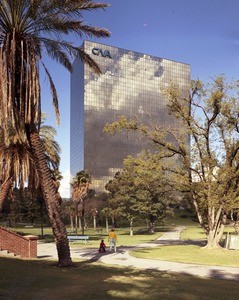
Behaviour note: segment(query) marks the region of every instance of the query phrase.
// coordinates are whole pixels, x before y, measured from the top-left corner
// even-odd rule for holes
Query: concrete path
[[[156,247],[160,245],[166,245],[174,243],[180,243],[180,234],[184,227],[176,227],[174,231],[165,233],[159,238],[153,242],[126,247],[119,246],[116,253],[111,253],[99,254],[97,249],[87,248],[71,248],[71,255],[72,259],[76,258],[80,258],[92,261],[98,261],[108,265],[117,265],[142,269],[148,269],[192,275],[195,276],[211,278],[230,279],[239,281],[239,268],[227,267],[210,266],[191,264],[154,260],[137,258],[130,256],[129,252],[130,250],[148,247]],[[56,247],[54,243],[38,243],[38,257],[43,259],[48,258],[57,259]]]

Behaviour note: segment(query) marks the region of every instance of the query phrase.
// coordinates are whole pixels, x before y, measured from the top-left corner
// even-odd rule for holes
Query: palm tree
[[[85,199],[87,198],[90,184],[91,184],[91,177],[88,172],[87,170],[83,170],[78,172],[77,173],[73,179],[71,184],[72,190],[72,198],[76,208],[76,216],[78,216],[78,207],[80,203],[81,205],[81,221],[82,235],[84,235],[85,223]],[[77,231],[77,221],[76,223],[76,233]]]
[[[80,38],[84,35],[88,36],[105,37],[109,36],[109,31],[84,24],[81,12],[102,9],[109,5],[94,2],[89,0],[0,0],[0,125],[4,133],[4,143],[8,146],[10,129],[16,130],[19,143],[28,143],[33,153],[36,167],[56,242],[59,266],[73,266],[70,254],[69,244],[65,227],[60,216],[60,196],[56,187],[47,163],[44,149],[39,136],[39,131],[41,120],[41,103],[39,77],[39,63],[43,66],[50,83],[57,122],[59,122],[58,97],[53,81],[42,59],[43,52],[61,64],[70,71],[72,71],[72,56],[78,56],[88,64],[96,73],[100,73],[99,67],[81,47],[77,47],[66,40],[66,36],[72,33],[76,34]]]
[[[109,231],[109,218],[111,215],[111,209],[108,207],[106,207],[102,209],[101,212],[105,218],[106,230],[107,234]]]
[[[16,141],[16,136],[13,132],[9,139],[9,145],[5,145],[2,138],[3,134],[0,135],[0,211],[1,213],[3,204],[12,188],[18,187],[22,190],[24,189],[24,185],[27,183],[32,190],[38,188],[39,184],[39,177],[35,167],[33,155],[30,148],[28,144],[20,143]]]
[[[22,144],[15,141],[16,137],[13,133],[11,137],[11,141],[9,145],[5,146],[0,136],[0,212],[1,212],[3,203],[6,199],[9,192],[12,188],[17,187],[23,190],[26,184],[28,185],[28,190],[32,190],[32,196],[41,196],[39,177],[34,164],[34,157],[28,144]],[[56,131],[54,127],[45,125],[42,125],[39,132],[41,141],[43,144],[47,161],[57,188],[59,188],[59,182],[62,178],[62,177],[59,171],[60,156],[59,154],[61,150],[59,144],[55,140]]]

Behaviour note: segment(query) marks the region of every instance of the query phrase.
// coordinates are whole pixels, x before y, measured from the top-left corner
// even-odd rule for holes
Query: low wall
[[[10,253],[12,253],[15,255],[19,255],[20,257],[27,258],[37,258],[37,241],[38,237],[36,236],[31,235],[25,236],[18,235],[18,234],[12,231],[2,227],[0,227],[0,250],[6,250]]]

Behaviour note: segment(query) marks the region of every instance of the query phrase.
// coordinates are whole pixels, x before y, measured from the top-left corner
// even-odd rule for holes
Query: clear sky
[[[105,44],[177,61],[191,64],[191,78],[209,81],[212,76],[223,74],[229,79],[239,79],[239,0],[233,0],[119,0],[98,0],[94,2],[103,2],[111,5],[105,11],[89,12],[83,14],[86,24],[108,29],[111,33],[111,37],[104,39],[87,39]],[[70,74],[61,67],[47,59],[48,67],[58,90],[61,119],[61,125],[56,127],[52,108],[48,86],[43,77],[42,90],[43,111],[49,113],[49,118],[46,123],[55,126],[58,132],[57,139],[62,149],[60,169],[65,178],[62,182],[60,192],[63,197],[69,197],[70,142]],[[72,41],[77,45],[81,45],[83,41],[72,37]]]

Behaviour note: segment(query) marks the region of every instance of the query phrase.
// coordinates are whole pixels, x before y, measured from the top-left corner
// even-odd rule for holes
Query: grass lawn
[[[87,262],[77,262],[75,268],[58,268],[51,263],[46,261],[25,260],[0,257],[0,299],[5,300],[42,300],[40,299],[49,300],[77,300],[82,299],[86,300],[129,299],[148,299],[152,300],[157,299],[209,300],[214,299],[221,300],[238,298],[238,282],[225,280],[213,279],[204,279],[182,274],[171,274],[163,272],[149,270],[145,271],[126,268],[120,268]]]
[[[136,257],[141,258],[147,258],[159,260],[180,262],[189,263],[193,263],[205,265],[226,266],[239,267],[239,250],[214,249],[205,249],[199,246],[193,245],[174,245],[172,246],[163,246],[156,248],[152,249],[148,249],[136,250],[130,252],[130,254]]]
[[[205,265],[226,266],[239,267],[239,250],[228,250],[224,248],[218,249],[206,249],[202,246],[206,244],[206,236],[199,224],[190,215],[185,218],[185,214],[181,211],[176,212],[176,217],[173,221],[175,226],[180,225],[185,226],[185,230],[182,231],[181,236],[181,241],[185,244],[181,245],[173,245],[161,246],[157,248],[149,249],[135,250],[130,252],[132,256],[140,258],[147,258],[159,260],[171,261],[189,263],[193,263]],[[233,228],[230,226],[228,226],[225,231],[223,238],[224,239],[227,232],[232,232]],[[183,213],[184,218],[180,218]]]
[[[163,234],[162,230],[163,232],[170,229],[164,226],[164,229],[160,228],[156,228],[156,232],[152,234],[148,233],[146,228],[137,227],[134,231],[134,235],[132,236],[129,235],[129,228],[117,228],[116,231],[118,238],[118,246],[122,245],[127,246],[153,241]],[[85,230],[85,235],[90,236],[90,243],[85,245],[82,241],[78,241],[71,243],[71,247],[77,246],[98,248],[101,239],[105,240],[106,245],[108,245],[108,233],[104,230],[100,231],[90,228]],[[37,227],[29,228],[21,227],[16,228],[11,228],[11,229],[24,235],[37,235],[41,240],[41,229]],[[52,229],[49,227],[44,228],[44,242],[53,242],[54,240],[52,233]],[[77,235],[81,235],[81,231],[79,230]],[[68,233],[70,230],[68,227]]]
[[[131,255],[142,258],[146,258],[170,261],[211,265],[239,267],[239,250],[233,250],[219,249],[211,250],[205,249],[198,245],[199,244],[204,245],[206,240],[206,236],[193,215],[188,214],[183,211],[176,211],[176,215],[174,219],[169,219],[166,225],[156,228],[155,234],[149,234],[145,228],[135,228],[134,232],[134,236],[129,236],[129,228],[117,228],[116,232],[118,236],[118,245],[129,246],[142,243],[150,242],[156,239],[166,232],[173,228],[174,226],[181,225],[185,226],[185,230],[181,234],[181,239],[184,244],[182,245],[176,245],[162,246],[157,248],[137,250],[131,252]],[[87,229],[84,234],[90,236],[90,244],[85,244],[80,241],[71,243],[71,248],[80,247],[79,246],[83,248],[88,247],[98,248],[100,240],[104,239],[108,247],[108,234],[104,229],[102,232],[91,229]],[[40,236],[41,233],[40,228],[26,228],[15,228],[15,231],[19,231],[25,234],[32,234]],[[54,241],[51,228],[44,228],[45,242]],[[232,231],[232,228],[228,227],[225,232]]]

